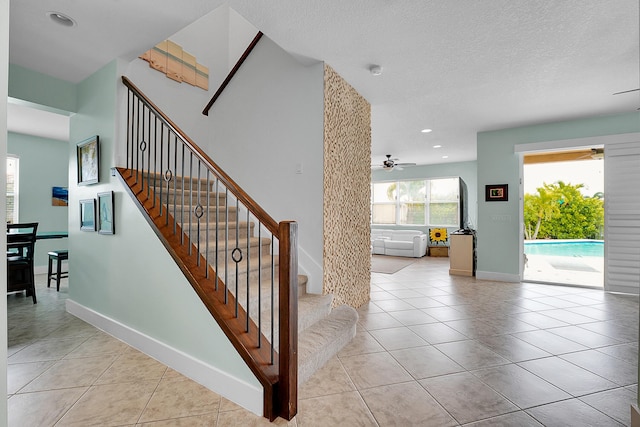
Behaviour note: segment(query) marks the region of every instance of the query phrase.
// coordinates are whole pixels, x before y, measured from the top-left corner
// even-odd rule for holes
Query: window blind
[[[640,290],[640,140],[635,141],[611,143],[605,143],[605,291],[620,292],[638,294]]]

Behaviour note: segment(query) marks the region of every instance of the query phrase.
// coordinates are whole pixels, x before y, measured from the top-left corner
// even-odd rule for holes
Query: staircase
[[[231,342],[264,387],[264,416],[272,420],[279,416],[290,420],[297,413],[297,387],[310,377],[354,337],[358,316],[353,308],[346,306],[332,307],[332,296],[306,293],[307,276],[297,275],[297,224],[288,221],[276,223],[129,81],[123,76],[123,83],[129,88],[127,144],[127,167],[117,168],[120,178],[164,245]]]
[[[278,317],[270,315],[279,311],[278,299],[272,297],[271,265],[279,265],[279,256],[271,252],[271,239],[257,236],[255,221],[241,221],[238,209],[226,204],[227,194],[218,193],[204,180],[198,181],[186,182],[185,194],[193,193],[193,189],[199,187],[199,197],[218,201],[209,217],[215,219],[216,210],[218,214],[217,221],[200,224],[191,212],[196,201],[189,202],[189,196],[183,201],[181,197],[176,197],[175,204],[164,205],[170,212],[174,212],[183,217],[186,224],[184,228],[188,239],[190,227],[192,233],[200,226],[199,241],[200,252],[223,280],[231,293],[256,324],[260,320],[262,329],[269,339],[273,319],[273,339],[275,350],[278,351]],[[333,296],[312,294],[306,292],[307,276],[298,275],[298,385],[302,384],[354,337],[358,316],[354,309],[345,305],[331,309]],[[233,260],[233,251],[240,247],[247,256],[237,263]],[[157,176],[152,178],[154,194],[159,194],[161,179]],[[169,195],[182,193],[183,180],[177,176],[177,187],[175,191],[170,190]],[[273,287],[278,288],[276,272]]]

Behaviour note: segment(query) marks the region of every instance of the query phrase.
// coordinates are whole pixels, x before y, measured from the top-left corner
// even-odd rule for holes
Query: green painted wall
[[[261,387],[195,293],[116,177],[110,176],[109,169],[117,165],[112,163],[117,145],[126,143],[115,138],[121,132],[116,130],[119,122],[116,106],[127,94],[120,82],[121,71],[125,64],[114,61],[78,85],[78,113],[71,117],[71,141],[77,142],[97,133],[100,137],[101,170],[99,184],[77,187],[75,143],[70,144],[68,155],[69,160],[70,206],[77,206],[81,199],[96,198],[98,192],[115,191],[115,235],[103,235],[79,230],[79,209],[71,208],[69,212],[70,284],[70,298],[80,304],[181,351],[249,384]]]
[[[477,225],[477,196],[476,192],[477,184],[477,162],[473,161],[469,162],[447,163],[440,164],[406,167],[401,170],[393,170],[391,173],[383,170],[372,170],[372,182],[378,182],[399,180],[437,178],[460,177],[465,181],[468,191],[468,208],[469,218],[474,227]],[[428,234],[428,226],[388,226],[375,226],[375,228],[396,229],[418,229]],[[450,228],[451,232],[458,228]]]
[[[478,207],[478,270],[480,278],[484,272],[507,279],[517,280],[519,274],[520,238],[519,211],[520,207],[519,192],[520,167],[518,155],[514,151],[515,145],[520,144],[630,133],[640,131],[640,113],[629,113],[617,115],[568,121],[477,133],[477,163],[478,177],[477,181]],[[509,184],[509,200],[505,202],[484,202],[484,193],[486,184]]]
[[[69,207],[52,206],[51,198],[53,186],[68,187],[68,142],[9,132],[7,153],[19,156],[19,222],[39,222],[38,231],[67,231]],[[47,251],[59,249],[66,249],[68,244],[67,238],[53,240],[39,240],[36,245],[36,257],[35,262],[36,268],[40,267],[40,271],[47,266],[48,260]]]
[[[0,99],[4,100],[7,98],[8,86],[9,36],[9,0],[0,0]],[[0,395],[7,396],[7,313],[6,298],[0,298],[0,361]],[[6,159],[7,137],[7,106],[6,102],[0,102],[0,187],[6,188]],[[2,398],[0,402],[0,427],[5,427],[8,423],[7,410],[7,399]],[[6,292],[6,263],[0,263],[0,291],[4,295]],[[0,209],[0,222],[5,223],[6,219],[6,215],[4,209]],[[6,247],[6,234],[0,240],[1,247]],[[4,204],[6,196],[1,196]]]
[[[76,85],[72,83],[49,76],[14,64],[9,64],[9,97],[14,98],[23,102],[36,104],[42,109],[47,107],[53,111],[58,112],[75,112],[77,107],[77,100]]]

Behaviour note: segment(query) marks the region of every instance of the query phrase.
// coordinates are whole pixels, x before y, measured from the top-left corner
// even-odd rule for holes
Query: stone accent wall
[[[370,207],[371,159],[371,111],[370,104],[330,67],[325,64],[324,79],[324,246],[323,266],[324,272],[323,293],[334,293],[334,306],[345,304],[357,308],[369,301],[370,293]]]

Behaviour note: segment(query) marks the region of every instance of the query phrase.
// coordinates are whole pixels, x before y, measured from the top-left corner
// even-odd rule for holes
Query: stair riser
[[[173,177],[168,182],[170,188],[183,189],[181,188],[190,189],[199,189],[202,191],[212,191],[215,187],[215,181],[211,177],[207,183],[206,178],[198,180],[196,177],[190,179],[186,177],[183,178],[178,176],[179,177]],[[157,174],[151,173],[149,174],[145,171],[143,179],[147,182],[150,182],[152,187],[167,186],[167,182],[162,174]],[[138,181],[142,180],[142,175],[139,175]]]
[[[270,244],[265,242],[259,247],[257,242],[253,242],[247,251],[246,242],[240,242],[239,250],[240,249],[244,260],[248,255],[251,263],[258,263],[258,254],[261,253],[263,260],[262,262],[264,267],[266,261],[264,257],[270,254],[271,247]],[[219,242],[217,257],[219,267],[225,260],[230,267],[229,268],[235,269],[235,261],[233,261],[232,256],[234,250],[237,254],[235,243],[235,239],[228,242],[226,248],[224,242]],[[214,263],[216,259],[216,249],[215,242],[209,242],[208,252],[205,244],[201,243],[200,247],[200,251],[205,257],[208,253],[208,259],[210,264]],[[271,265],[270,260],[267,265]]]
[[[245,288],[247,283],[247,271],[239,271],[236,278],[236,273],[234,268],[229,270],[225,280],[225,272],[221,267],[219,276],[227,285],[229,289],[233,290],[235,287],[236,279],[240,289]],[[249,286],[253,284],[257,284],[259,277],[264,286],[271,283],[271,268],[262,268],[260,275],[257,268],[249,272],[248,276]],[[276,284],[273,288],[277,289],[278,283],[278,265],[273,272]]]
[[[313,302],[307,303],[304,308],[302,300],[299,306],[298,319],[298,332],[301,333],[314,324],[328,316],[331,311],[331,304],[332,298],[325,296],[324,297],[314,296]],[[273,333],[276,351],[278,347],[279,328],[278,327],[279,321],[278,317],[279,309],[278,304],[274,302],[273,312],[275,315],[272,322],[271,315],[272,311],[270,298],[265,302],[264,295],[261,300],[262,306],[260,320],[262,332],[268,340],[271,338],[271,324],[274,323],[274,331]],[[249,314],[252,319],[258,326],[258,300],[256,296],[255,298],[250,299],[250,307]],[[246,309],[246,299],[242,299],[239,304]]]
[[[168,203],[172,205],[174,204],[178,206],[189,206],[190,203],[195,206],[198,202],[203,205],[208,204],[212,206],[216,206],[216,194],[212,192],[207,200],[207,193],[199,194],[195,193],[190,195],[187,191],[183,195],[179,190],[175,195],[173,190],[170,190],[168,194],[165,188],[161,192],[158,188],[155,193],[156,196],[161,198],[163,204]],[[221,194],[218,198],[218,206],[223,207],[226,205],[226,198]]]
[[[241,241],[246,240],[247,237],[256,237],[254,233],[255,226],[252,223],[248,230],[246,224],[241,224],[237,231],[234,223],[230,223],[227,233],[224,224],[219,224],[217,231],[215,225],[210,223],[208,233],[205,229],[206,225],[202,223],[200,232],[201,236],[200,240],[201,244],[205,243],[206,238],[208,234],[210,244],[215,243],[216,235],[221,245],[226,239],[227,234],[231,243],[236,241],[236,231],[238,234],[238,239]],[[267,237],[261,236],[264,240]]]
[[[207,220],[211,223],[212,222],[224,223],[226,221],[235,222],[239,219],[234,206],[227,211],[224,207],[217,210],[217,217],[216,214],[216,207],[214,206],[208,208],[208,218],[207,215],[207,210],[203,207],[202,211],[203,213],[200,219],[201,223],[205,223]],[[174,205],[169,205],[168,210],[171,215],[179,222],[183,222],[188,225],[191,222],[197,225],[198,221],[198,217],[194,213],[195,206],[176,206],[174,211]]]

